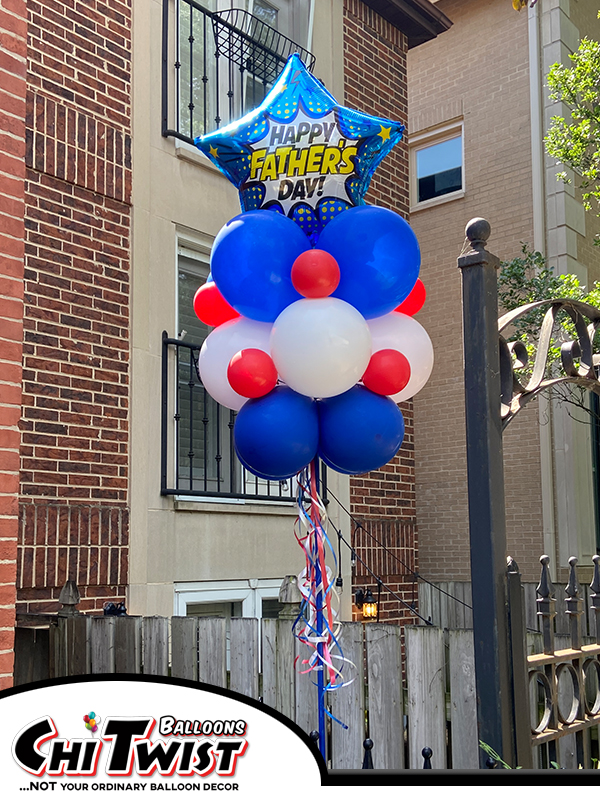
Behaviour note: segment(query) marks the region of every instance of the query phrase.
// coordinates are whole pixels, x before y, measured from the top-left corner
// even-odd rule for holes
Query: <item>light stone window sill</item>
[[[202,168],[222,176],[222,172],[211,162],[209,158],[196,147],[179,139],[174,139],[175,151],[176,157],[189,162],[196,164]]]
[[[193,499],[174,496],[174,509],[178,511],[195,512],[240,514],[266,516],[277,516],[294,517],[298,516],[297,506],[293,501],[266,503],[260,501],[246,500],[234,501],[216,498],[212,499],[202,498]]]
[[[453,201],[464,198],[465,194],[464,189],[459,191],[450,193],[410,206],[409,213],[411,214]]]

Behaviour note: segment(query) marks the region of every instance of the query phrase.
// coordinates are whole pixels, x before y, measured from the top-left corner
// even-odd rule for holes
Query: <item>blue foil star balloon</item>
[[[339,106],[331,94],[306,68],[298,55],[294,54],[289,58],[283,71],[261,104],[238,121],[195,140],[196,146],[209,157],[238,189],[242,211],[268,209],[284,214],[298,224],[314,245],[324,226],[345,209],[364,204],[363,199],[374,172],[382,160],[401,139],[404,128],[402,124]]]

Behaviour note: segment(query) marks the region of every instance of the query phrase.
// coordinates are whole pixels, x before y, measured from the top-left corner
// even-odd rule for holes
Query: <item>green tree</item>
[[[584,206],[600,216],[600,43],[588,38],[583,38],[577,51],[569,56],[573,66],[554,64],[547,75],[551,99],[563,101],[570,111],[571,119],[567,120],[560,116],[554,116],[545,139],[546,150],[549,155],[570,168],[579,176]],[[569,179],[566,172],[561,172],[558,177],[568,183]]]

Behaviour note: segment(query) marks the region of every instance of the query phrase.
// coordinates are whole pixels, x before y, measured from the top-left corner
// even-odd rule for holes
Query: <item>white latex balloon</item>
[[[339,299],[328,297],[315,299],[303,299],[295,302],[285,308],[275,321],[271,335],[271,355],[282,381],[301,394],[317,398],[336,396],[348,390],[360,380],[368,364],[371,353],[371,338],[366,320],[353,306]]]
[[[412,317],[395,311],[383,316],[369,320],[368,325],[371,332],[373,353],[385,349],[396,349],[406,356],[410,364],[411,374],[408,384],[398,393],[390,397],[397,403],[409,399],[419,392],[427,382],[431,374],[434,361],[433,347],[429,336],[424,328]]]
[[[272,327],[270,323],[259,322],[240,316],[223,324],[214,329],[205,340],[201,349],[199,359],[199,370],[203,384],[212,398],[223,406],[238,411],[248,399],[238,394],[231,388],[227,376],[227,368],[232,357],[242,349],[253,348],[269,353],[269,340]]]

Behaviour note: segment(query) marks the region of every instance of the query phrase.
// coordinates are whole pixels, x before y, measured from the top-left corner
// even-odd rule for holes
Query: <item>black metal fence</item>
[[[234,8],[213,13],[194,0],[163,0],[162,134],[193,143],[195,137],[206,134],[238,118],[261,103],[292,53],[298,53],[309,69],[313,68],[315,60],[313,55],[263,21],[244,10]]]
[[[295,501],[296,486],[293,479],[281,482],[259,479],[244,468],[235,454],[233,431],[236,413],[218,404],[208,393],[202,384],[198,370],[199,345],[168,337],[163,331],[162,348],[162,410],[161,433],[161,495],[205,496],[235,499],[251,499],[263,501]]]

